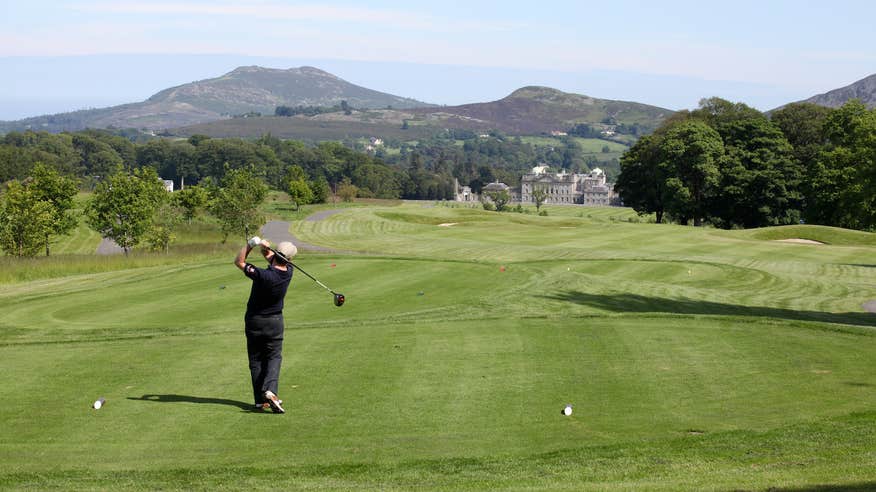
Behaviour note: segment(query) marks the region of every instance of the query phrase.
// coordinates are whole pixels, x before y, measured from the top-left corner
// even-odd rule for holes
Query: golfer
[[[249,243],[240,250],[235,260],[235,265],[239,268],[252,280],[252,284],[245,317],[245,332],[255,406],[257,410],[270,408],[274,413],[286,413],[278,396],[278,382],[282,359],[282,347],[284,335],[284,321],[282,313],[284,305],[284,298],[293,274],[293,268],[289,263],[297,252],[297,248],[291,242],[280,242],[273,251],[268,240],[262,240],[258,245],[262,254],[269,263],[266,269],[258,268],[245,260],[253,248]]]

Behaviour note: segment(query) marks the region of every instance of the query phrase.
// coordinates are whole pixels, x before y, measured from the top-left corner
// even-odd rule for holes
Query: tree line
[[[451,182],[424,170],[412,172],[390,166],[372,156],[330,141],[311,146],[295,141],[284,141],[268,136],[253,141],[238,139],[212,139],[201,135],[181,140],[156,139],[143,143],[136,143],[107,131],[89,131],[55,134],[44,132],[12,132],[0,138],[0,213],[0,245],[6,253],[18,256],[36,255],[43,247],[48,256],[51,237],[67,234],[79,221],[72,216],[73,199],[79,190],[94,191],[84,213],[85,222],[104,237],[111,238],[127,252],[133,247],[144,242],[154,249],[165,249],[172,240],[174,227],[185,218],[191,219],[197,209],[206,210],[218,219],[223,233],[247,235],[259,226],[258,206],[270,188],[288,192],[295,205],[324,202],[333,194],[347,200],[357,197],[395,198],[417,194],[434,182],[439,182],[437,198],[451,198],[455,191]],[[159,176],[186,187],[173,195],[166,193]]]
[[[168,192],[153,168],[143,167],[132,171],[113,174],[97,184],[81,215],[85,223],[103,237],[111,239],[128,254],[132,248],[144,243],[152,250],[166,252],[174,240],[177,227],[185,220],[190,222],[205,209],[216,218],[225,239],[232,235],[249,238],[265,221],[260,209],[267,195],[268,187],[250,168],[230,169],[219,183],[191,186],[172,194]],[[77,181],[41,163],[37,163],[27,179],[7,182],[0,205],[0,249],[12,256],[35,256],[43,250],[48,257],[52,238],[69,233],[81,220],[73,213],[74,198],[79,191]]]
[[[303,170],[306,182],[334,190],[347,180],[356,187],[359,196],[378,198],[416,198],[427,180],[444,180],[452,185],[452,178],[435,176],[427,170],[420,170],[412,178],[406,166],[392,166],[374,156],[353,150],[337,142],[324,142],[314,145],[307,145],[300,141],[283,140],[267,135],[255,140],[229,138],[215,139],[199,135],[177,140],[157,138],[141,144],[103,130],[89,130],[80,132],[54,134],[46,132],[11,132],[0,138],[0,182],[26,179],[37,163],[42,163],[63,175],[75,178],[83,189],[89,190],[102,180],[119,173],[132,173],[135,169],[151,168],[162,178],[174,181],[177,186],[220,182],[230,169],[249,168],[273,189],[286,190],[289,180],[301,178],[295,169]],[[444,190],[443,198],[451,198]]]
[[[670,221],[698,226],[707,223],[722,228],[748,228],[801,223],[819,224],[864,230],[876,230],[876,109],[869,110],[859,100],[852,100],[836,110],[807,103],[795,103],[779,109],[768,116],[742,103],[734,103],[718,98],[702,100],[697,110],[679,112],[666,120],[653,134],[641,137],[621,158],[620,171],[615,187],[624,203],[640,213],[655,213],[657,222]]]
[[[41,162],[64,175],[76,178],[83,189],[92,189],[100,181],[120,172],[130,173],[139,168],[151,167],[160,177],[174,181],[176,186],[221,181],[228,169],[251,168],[272,188],[285,191],[292,185],[304,199],[311,195],[300,185],[303,180],[317,200],[344,184],[355,187],[358,196],[368,198],[453,199],[455,195],[454,179],[478,192],[490,182],[501,181],[513,187],[519,185],[521,175],[539,161],[574,173],[605,164],[585,157],[582,149],[573,138],[559,139],[554,147],[536,146],[494,131],[485,138],[467,130],[448,130],[447,134],[412,144],[401,144],[399,152],[391,152],[381,146],[374,152],[355,151],[351,146],[333,142],[310,144],[266,135],[258,139],[214,138],[198,135],[185,139],[154,138],[143,143],[104,129],[55,134],[44,132],[12,132],[0,138],[0,182],[25,178],[36,163]]]

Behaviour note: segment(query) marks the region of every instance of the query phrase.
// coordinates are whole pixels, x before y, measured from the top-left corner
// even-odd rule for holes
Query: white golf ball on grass
[[[573,405],[569,404],[565,406],[566,407],[562,410],[562,414],[566,416],[570,416],[572,413],[572,406]]]

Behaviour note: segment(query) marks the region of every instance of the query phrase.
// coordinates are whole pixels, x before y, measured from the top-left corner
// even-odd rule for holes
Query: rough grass
[[[301,254],[296,263],[349,299],[342,309],[307,278],[296,274],[287,301],[287,333],[280,392],[289,413],[279,416],[252,413],[241,320],[250,283],[231,265],[233,249],[114,258],[105,271],[74,255],[67,259],[84,265],[60,277],[0,282],[0,415],[0,489],[123,489],[140,490],[339,489],[750,490],[866,489],[876,487],[874,443],[876,424],[876,316],[862,311],[859,304],[876,296],[874,247],[866,244],[810,247],[766,241],[739,233],[612,220],[618,210],[592,217],[503,214],[419,204],[352,207],[321,222],[295,221],[292,230],[305,241],[373,254]],[[98,396],[108,399],[103,410],[89,408]],[[571,418],[559,415],[567,402],[575,408]]]

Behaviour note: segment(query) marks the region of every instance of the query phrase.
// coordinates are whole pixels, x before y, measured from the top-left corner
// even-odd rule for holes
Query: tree
[[[533,200],[536,205],[537,211],[538,213],[540,210],[540,208],[545,201],[548,194],[543,186],[534,186],[531,195]]]
[[[101,181],[97,186],[93,196],[87,206],[85,215],[87,224],[105,238],[110,238],[121,247],[127,256],[133,247],[139,244],[152,225],[155,212],[169,197],[153,168],[141,168],[130,174],[119,173]]]
[[[814,205],[820,208],[820,212],[816,217],[820,223],[842,227],[867,230],[876,228],[876,109],[870,110],[858,100],[852,100],[830,114],[825,122],[824,129],[827,143],[819,154],[817,177],[814,192]]]
[[[40,250],[46,236],[50,234],[53,226],[53,208],[50,202],[38,199],[34,190],[17,181],[10,181],[7,186],[7,190],[3,198],[3,204],[0,215],[0,245],[7,254],[18,256],[35,256]]]
[[[724,151],[720,135],[705,123],[695,120],[690,120],[679,124],[667,131],[661,143],[662,166],[668,177],[666,184],[668,198],[667,211],[683,222],[692,217],[694,226],[701,226],[707,211],[708,200],[714,192],[720,177],[718,162]]]
[[[151,251],[161,251],[165,253],[169,252],[169,246],[176,238],[175,231],[178,225],[182,222],[183,218],[184,209],[177,204],[169,201],[163,204],[156,210],[152,225],[145,235],[145,241],[149,244]]]
[[[614,187],[624,204],[632,208],[641,215],[655,213],[657,223],[662,223],[665,211],[665,202],[667,198],[666,178],[666,166],[662,165],[661,147],[662,143],[662,136],[657,133],[640,138],[622,157],[620,163],[621,170]]]
[[[488,191],[483,193],[487,196],[497,212],[501,212],[505,210],[510,199],[509,191],[503,190],[497,191]]]
[[[313,202],[314,194],[310,187],[304,179],[292,179],[287,184],[287,192],[289,195],[291,200],[295,205],[297,211],[300,207],[300,205]]]
[[[57,171],[37,162],[31,173],[31,177],[26,181],[26,185],[33,193],[34,200],[50,203],[52,210],[52,222],[51,227],[44,236],[44,241],[46,257],[50,255],[50,240],[52,235],[64,235],[68,233],[77,225],[77,221],[70,211],[74,204],[74,198],[79,190],[75,179],[60,175]]]
[[[223,243],[231,233],[247,239],[265,223],[264,217],[259,211],[259,207],[267,197],[268,186],[249,169],[242,168],[228,171],[222,181],[222,187],[217,190],[209,208],[211,212],[220,222],[220,228],[223,233]]]
[[[200,186],[189,186],[176,192],[172,195],[174,203],[182,209],[183,216],[189,224],[195,217],[200,209],[204,208],[208,204],[209,195],[206,189]]]
[[[347,177],[344,177],[340,184],[338,185],[337,190],[337,195],[345,202],[352,202],[356,197],[358,193],[358,187],[352,184],[351,180]]]
[[[738,226],[750,228],[798,223],[800,218],[801,196],[800,192],[801,168],[793,158],[792,148],[777,125],[766,118],[762,113],[739,103],[730,105],[724,101],[726,108],[708,119],[721,136],[724,147],[724,154],[718,161],[721,176],[720,184],[711,198],[709,219],[714,225],[727,228]],[[695,116],[700,112],[692,112]]]
[[[800,189],[802,196],[801,208],[806,222],[819,223],[822,216],[823,208],[819,205],[816,193],[821,176],[821,169],[819,163],[819,157],[827,142],[824,127],[827,119],[834,110],[810,103],[794,103],[776,111],[772,114],[771,119],[781,130],[793,149],[793,157],[802,175]]]
[[[330,192],[328,181],[322,175],[309,184],[313,193],[312,203],[325,203],[328,199]]]

